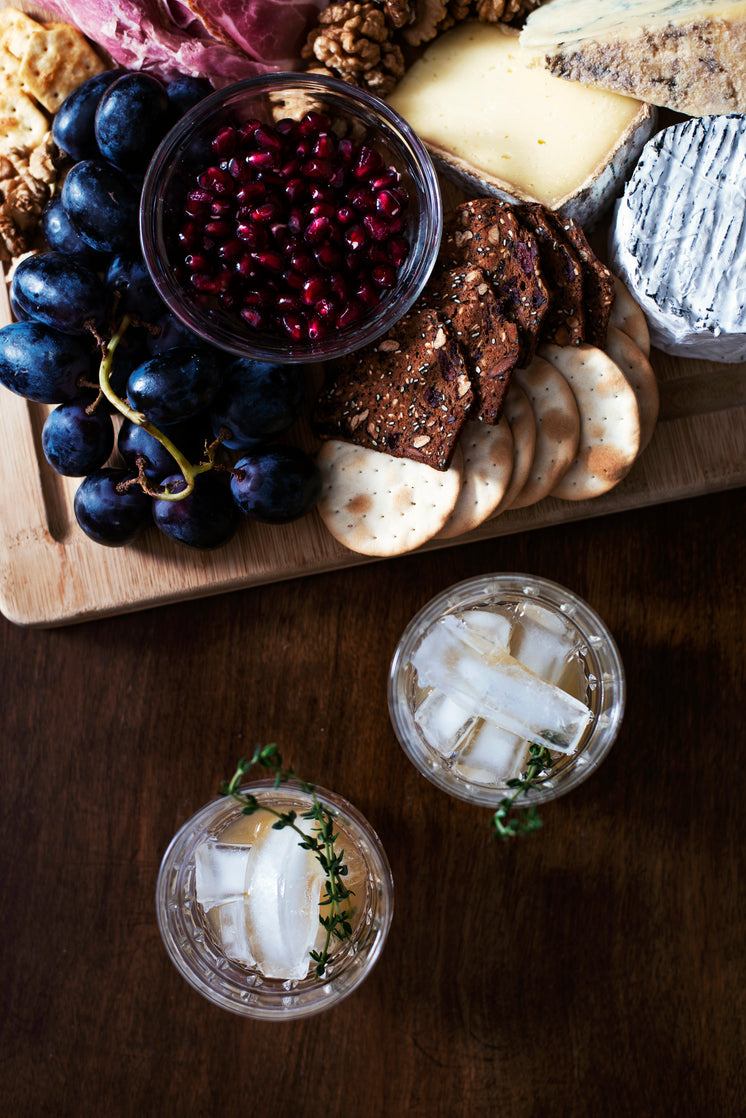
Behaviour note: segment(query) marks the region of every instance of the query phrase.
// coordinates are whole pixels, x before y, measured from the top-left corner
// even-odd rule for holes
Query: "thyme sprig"
[[[315,793],[315,786],[299,778],[294,769],[284,768],[281,756],[275,743],[257,747],[251,758],[241,758],[231,780],[221,782],[220,792],[241,804],[246,816],[262,810],[277,817],[272,829],[292,828],[300,838],[299,846],[314,853],[326,876],[324,892],[319,902],[320,909],[329,909],[319,914],[319,922],[325,930],[325,939],[321,951],[311,950],[310,955],[315,964],[314,972],[317,977],[323,977],[327,967],[333,940],[344,941],[351,937],[354,912],[349,900],[354,894],[343,882],[349,871],[344,861],[344,851],[334,848],[339,835],[335,830],[333,812],[320,803]],[[303,792],[311,797],[312,807],[299,815],[293,810],[282,812],[258,800],[253,794],[239,792],[242,779],[255,767],[262,768],[274,776],[274,788],[289,781],[295,781]],[[297,823],[297,818],[314,821],[315,826],[310,834]]]
[[[511,795],[504,798],[500,801],[492,818],[495,835],[505,841],[513,837],[534,832],[543,825],[535,805],[514,812],[516,802],[519,797],[538,787],[536,779],[549,773],[554,762],[547,747],[534,743],[529,748],[529,762],[525,772],[520,778],[514,778],[508,781],[508,786],[513,790]]]

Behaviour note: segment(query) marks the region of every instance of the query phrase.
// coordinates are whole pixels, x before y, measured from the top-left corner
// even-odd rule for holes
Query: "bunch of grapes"
[[[319,498],[321,476],[313,459],[300,449],[272,442],[292,425],[304,409],[307,370],[300,366],[269,364],[232,356],[205,343],[166,310],[150,278],[138,245],[139,198],[146,169],[158,144],[177,119],[210,91],[209,83],[182,77],[166,85],[153,75],[109,70],[82,83],[60,108],[53,125],[55,143],[74,161],[41,222],[46,249],[22,260],[14,271],[9,294],[16,321],[0,330],[0,384],[30,400],[54,405],[43,426],[42,443],[47,462],[60,474],[83,478],[74,499],[77,524],[96,542],[110,546],[126,545],[150,523],[188,547],[217,548],[234,536],[243,515],[279,524],[304,516]]]

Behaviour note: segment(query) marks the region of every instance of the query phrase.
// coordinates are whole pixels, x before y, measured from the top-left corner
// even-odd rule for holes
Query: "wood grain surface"
[[[75,625],[48,630],[23,629],[0,618],[2,785],[2,1114],[27,1118],[199,1116],[282,1118],[493,1118],[731,1118],[744,1112],[746,1012],[743,712],[746,701],[746,552],[743,489]],[[381,960],[359,991],[325,1016],[284,1025],[247,1021],[210,1006],[177,973],[160,942],[153,904],[158,863],[173,833],[208,799],[239,756],[266,740],[277,740],[298,769],[351,799],[378,829],[392,863],[397,892],[393,927]],[[522,570],[551,577],[580,593],[602,614],[616,636],[627,669],[629,701],[620,739],[589,782],[543,810],[544,829],[508,847],[489,840],[487,811],[450,799],[419,776],[398,747],[386,711],[386,668],[404,624],[425,601],[455,581],[495,570]]]

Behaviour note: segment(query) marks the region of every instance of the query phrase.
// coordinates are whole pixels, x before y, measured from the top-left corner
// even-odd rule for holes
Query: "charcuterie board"
[[[0,431],[3,451],[0,461],[0,611],[19,625],[54,626],[361,564],[372,560],[346,549],[330,535],[316,512],[290,525],[272,526],[246,520],[231,543],[213,552],[192,552],[152,529],[124,548],[101,547],[85,536],[74,521],[73,500],[80,479],[62,477],[47,464],[41,446],[41,429],[49,407],[30,402],[0,387]],[[528,507],[505,512],[464,536],[427,543],[425,549],[453,546],[746,485],[746,366],[672,358],[654,350],[650,358],[660,386],[660,415],[652,440],[622,482],[604,496],[582,501],[547,499]],[[0,286],[0,326],[12,320],[4,282]],[[300,430],[299,439],[308,446],[310,435]],[[454,189],[444,183],[446,196]]]

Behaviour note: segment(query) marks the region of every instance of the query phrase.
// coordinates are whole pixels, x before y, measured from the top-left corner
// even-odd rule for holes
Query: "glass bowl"
[[[323,977],[315,977],[311,957],[304,977],[267,977],[256,959],[243,961],[221,941],[215,915],[217,902],[204,896],[207,885],[197,883],[198,851],[207,844],[221,843],[229,856],[251,846],[251,826],[262,817],[269,828],[273,818],[261,810],[250,816],[242,814],[242,805],[232,798],[220,797],[203,806],[175,835],[162,859],[156,890],[157,919],[163,942],[173,963],[191,986],[213,1004],[242,1016],[267,1020],[285,1020],[308,1017],[332,1007],[358,987],[381,956],[393,916],[394,886],[388,859],[377,834],[359,811],[338,795],[318,786],[315,791],[318,801],[332,812],[349,873],[344,882],[355,892],[352,901],[355,911],[352,936],[333,949]],[[300,817],[311,805],[310,795],[292,780],[277,787],[273,780],[259,780],[242,785],[239,792],[255,794],[257,800],[281,812],[296,811],[302,828],[310,830],[313,825]],[[284,876],[276,888],[276,899],[267,898],[267,870],[265,865],[257,887],[264,899],[271,937],[279,937],[283,919],[293,921],[281,912],[283,903],[291,907],[298,892]],[[240,871],[241,889],[249,890],[248,872]],[[204,905],[199,901],[198,888],[203,890]],[[329,908],[320,908],[320,914],[328,914]],[[232,932],[235,943],[242,939]]]
[[[500,755],[507,771],[497,778],[484,763],[484,747],[477,747],[473,731],[481,729],[480,721],[459,723],[459,710],[454,721],[450,710],[435,709],[438,719],[431,731],[425,707],[419,708],[425,694],[411,661],[423,639],[444,616],[472,610],[483,610],[510,618],[512,643],[522,625],[525,643],[526,616],[537,617],[554,629],[574,648],[555,683],[588,706],[592,715],[575,750],[570,754],[555,753],[552,769],[521,797],[521,805],[538,805],[563,795],[587,779],[607,755],[618,735],[626,702],[625,671],[615,642],[605,623],[589,605],[566,587],[533,575],[509,573],[480,576],[452,586],[426,604],[410,621],[396,648],[389,673],[388,704],[393,727],[404,752],[424,777],[453,796],[479,806],[493,807],[508,791],[508,780],[525,773],[528,745]],[[522,653],[510,643],[510,652],[520,661]],[[488,744],[496,739],[484,738]]]
[[[289,72],[251,78],[213,93],[187,113],[166,136],[151,161],[141,194],[140,230],[143,253],[153,281],[167,307],[198,336],[232,353],[270,362],[297,363],[328,360],[359,349],[386,332],[411,306],[423,289],[435,262],[442,232],[442,205],[437,177],[426,149],[406,122],[386,104],[371,94],[330,78]],[[279,121],[301,121],[308,112],[326,114],[336,143],[340,138],[358,154],[361,146],[371,147],[381,155],[383,168],[394,167],[408,199],[399,214],[379,212],[408,243],[408,255],[398,265],[395,284],[376,289],[381,301],[375,306],[359,302],[359,319],[337,327],[333,310],[322,324],[326,336],[298,337],[277,327],[270,330],[258,323],[246,324],[235,310],[223,307],[219,294],[196,290],[183,260],[202,251],[192,229],[185,249],[179,238],[189,223],[183,212],[187,194],[197,186],[196,179],[206,168],[230,164],[229,150],[211,151],[211,141],[227,127],[252,129],[251,120],[276,128]],[[278,219],[263,226],[270,236],[269,248],[286,252],[282,265],[266,253],[267,245],[247,244],[247,252],[265,252],[261,262],[231,260],[231,267],[248,267],[259,273],[255,281],[259,294],[250,298],[275,306],[278,284],[286,291],[286,276],[310,273],[289,268],[288,232],[304,250],[311,206],[320,204],[307,193],[297,203],[288,227],[287,176],[304,179],[318,191],[334,181],[317,165],[310,180],[307,161],[297,173],[289,168],[297,149],[290,148],[270,167],[252,167],[251,173],[269,177],[269,199],[282,203]],[[336,271],[345,272],[347,252],[370,251],[370,270],[388,251],[385,238],[352,250],[346,238],[349,227],[334,217],[336,243],[342,254],[342,265],[327,261],[319,270],[323,280]],[[206,221],[225,216],[211,212],[194,218],[201,234]],[[349,173],[338,187],[347,197],[347,183],[367,185]],[[331,157],[335,169],[341,159],[334,150]],[[223,271],[225,285],[237,282]],[[243,198],[240,205],[251,208],[252,203]],[[276,271],[265,269],[269,261]]]

